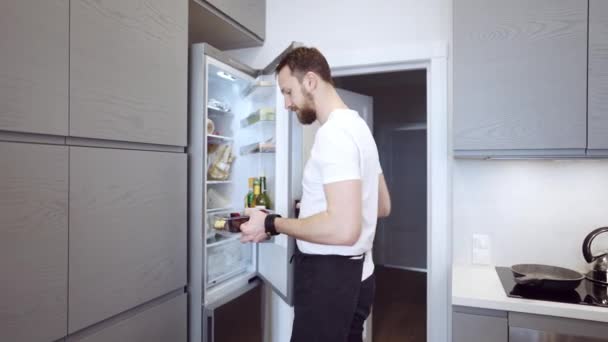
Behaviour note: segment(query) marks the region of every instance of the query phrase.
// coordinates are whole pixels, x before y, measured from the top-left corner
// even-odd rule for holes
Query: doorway
[[[358,111],[368,124],[376,141],[383,170],[392,199],[392,212],[389,217],[378,221],[373,257],[376,268],[376,280],[377,290],[372,315],[366,326],[366,341],[400,342],[426,342],[427,239],[427,164],[427,72],[423,69],[336,77],[334,81],[341,97],[350,108]]]
[[[447,45],[440,42],[435,43],[412,45],[396,45],[379,49],[373,47],[331,48],[323,51],[330,64],[334,78],[401,71],[425,70],[427,90],[427,131],[427,231],[426,314],[426,342],[451,342],[451,182],[450,173],[451,165],[450,120],[448,112],[448,78]],[[303,157],[307,158],[307,149],[312,143],[306,131],[315,129],[307,126],[303,131]]]

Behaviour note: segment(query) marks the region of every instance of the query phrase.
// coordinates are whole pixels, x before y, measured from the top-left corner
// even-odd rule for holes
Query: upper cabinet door
[[[0,130],[58,135],[68,135],[68,84],[69,0],[1,0],[0,6]]]
[[[514,0],[510,1],[490,0],[454,0],[454,147],[457,156],[462,150],[489,156],[506,150],[525,155],[570,154],[584,154],[586,146],[587,28],[588,1],[572,0]]]
[[[187,165],[186,154],[92,148],[70,147],[69,254],[69,333],[73,332],[122,312],[186,285],[187,279]]]
[[[265,38],[266,4],[266,0],[206,0],[212,5],[221,11],[262,39]]]
[[[181,146],[187,146],[187,61],[188,0],[153,0],[145,1],[123,0],[71,0],[70,55],[70,136]]]
[[[54,341],[66,335],[67,306],[68,202],[68,148],[64,146],[54,146],[31,144],[23,144],[0,142],[0,159],[3,163],[0,172],[0,341]]]
[[[220,50],[226,50],[261,46],[265,40],[266,20],[266,0],[189,0],[189,38],[191,43],[207,43]]]
[[[589,12],[589,112],[589,145],[590,153],[593,154],[595,150],[605,150],[597,153],[608,154],[608,15],[608,1],[602,0],[591,0]]]

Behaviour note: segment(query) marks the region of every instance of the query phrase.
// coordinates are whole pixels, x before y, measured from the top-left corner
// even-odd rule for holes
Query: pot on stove
[[[582,248],[583,254],[586,261],[591,264],[591,271],[587,272],[586,278],[596,283],[608,286],[608,250],[605,251],[597,255],[593,255],[591,251],[591,246],[594,239],[600,234],[608,232],[608,227],[601,227],[591,232],[584,240]]]

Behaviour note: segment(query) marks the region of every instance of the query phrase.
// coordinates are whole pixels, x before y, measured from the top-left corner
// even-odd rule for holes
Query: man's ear
[[[317,75],[313,72],[310,71],[305,74],[304,79],[304,84],[308,92],[312,92],[317,88],[318,84],[318,79]]]

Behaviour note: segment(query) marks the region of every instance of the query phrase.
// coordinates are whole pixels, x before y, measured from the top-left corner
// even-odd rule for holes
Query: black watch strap
[[[275,224],[275,220],[277,217],[281,217],[280,215],[276,214],[270,214],[266,216],[264,224],[265,228],[265,231],[268,236],[274,236],[279,235],[279,234],[276,229]]]

